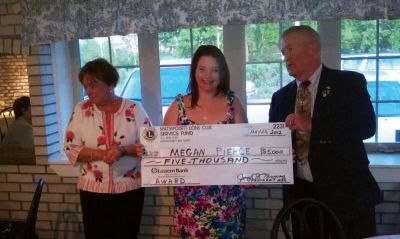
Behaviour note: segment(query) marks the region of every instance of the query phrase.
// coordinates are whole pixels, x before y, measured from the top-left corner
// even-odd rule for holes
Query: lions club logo
[[[148,141],[152,141],[156,139],[158,134],[157,133],[156,129],[152,127],[147,127],[143,132],[143,137]]]

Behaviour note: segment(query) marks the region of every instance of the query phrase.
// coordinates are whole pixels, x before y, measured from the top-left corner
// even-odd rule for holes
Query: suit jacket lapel
[[[313,114],[313,118],[315,118],[319,115],[321,110],[323,110],[323,106],[322,108],[321,106],[323,102],[321,100],[323,97],[323,91],[331,87],[329,75],[329,69],[327,68],[323,65],[323,66],[320,77],[318,86],[316,98],[314,103]]]
[[[285,102],[284,103],[285,115],[287,115],[294,112],[295,108],[296,99],[297,89],[297,85],[295,80],[291,82],[284,98]]]
[[[297,91],[297,85],[296,80],[293,80],[290,84],[288,89],[284,98],[285,99],[284,106],[285,114],[284,112],[285,117],[289,114],[293,113],[295,112],[295,108]],[[292,138],[292,143],[293,149],[295,146],[295,139],[296,141],[295,131],[292,131],[292,135],[291,140]],[[297,168],[294,164],[293,170],[293,174],[296,175],[297,175]]]

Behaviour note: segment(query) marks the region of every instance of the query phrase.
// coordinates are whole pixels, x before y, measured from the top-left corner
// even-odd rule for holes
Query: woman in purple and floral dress
[[[240,101],[229,88],[229,70],[223,53],[216,46],[206,45],[198,48],[192,59],[190,74],[189,94],[184,96],[179,95],[169,108],[164,119],[164,125],[212,124],[246,123],[247,119]],[[175,187],[175,201],[174,231],[183,238],[244,238],[245,207],[244,188],[237,186],[211,186]]]
[[[115,95],[113,89],[117,84],[119,77],[118,73],[114,67],[104,59],[97,59],[87,63],[81,70],[79,74],[79,79],[86,91],[89,99],[76,104],[67,129],[64,149],[71,163],[80,166],[81,172],[77,185],[80,192],[81,204],[85,235],[87,239],[96,238],[136,238],[139,230],[144,198],[144,190],[141,186],[140,161],[138,160],[143,154],[143,147],[139,142],[139,126],[150,126],[150,121],[142,107],[133,101],[121,98]]]

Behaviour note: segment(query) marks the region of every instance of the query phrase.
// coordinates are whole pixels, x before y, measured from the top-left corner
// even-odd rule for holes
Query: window
[[[341,28],[341,68],[345,70],[351,70],[363,73],[367,80],[367,85],[376,114],[378,126],[377,134],[365,142],[376,143],[392,143],[400,141],[400,41],[399,20],[383,20],[363,21],[343,20]],[[316,29],[317,21],[304,21],[293,23],[276,23],[249,25],[245,25],[246,69],[246,79],[247,111],[250,123],[267,122],[270,102],[273,93],[294,79],[288,75],[280,51],[279,37],[282,31],[295,24],[306,24]],[[160,33],[158,37],[159,41],[161,92],[163,114],[176,95],[186,93],[189,80],[190,59],[197,47],[202,44],[213,44],[223,50],[223,26],[211,26],[192,29],[181,29],[174,32]],[[80,41],[80,56],[82,65],[91,59],[101,56],[112,62],[117,68],[121,76],[121,82],[116,91],[124,97],[139,100],[141,99],[140,75],[137,36],[133,34],[125,37],[98,38]]]
[[[90,61],[100,57],[105,59],[115,66],[119,74],[120,78],[119,82],[115,89],[115,94],[120,95],[124,92],[129,92],[127,94],[131,94],[135,97],[128,97],[139,101],[141,100],[140,89],[140,84],[138,89],[135,85],[131,86],[127,83],[131,82],[136,83],[135,79],[138,75],[137,69],[139,65],[138,42],[136,33],[125,36],[116,36],[96,38],[87,40],[79,40],[80,58],[80,63],[81,67]],[[86,96],[85,91],[82,95]],[[140,74],[139,76],[139,83],[140,81]]]
[[[186,93],[188,84],[190,79],[190,68],[191,58],[194,52],[200,45],[207,44],[215,45],[223,51],[223,40],[222,27],[215,26],[190,29],[181,29],[174,32],[159,33],[160,71],[162,105],[164,114],[176,95]],[[98,57],[104,58],[116,67],[120,75],[120,81],[115,90],[117,95],[130,99],[141,101],[141,85],[137,37],[134,33],[125,37],[121,36],[114,36],[107,38],[97,38],[79,41],[80,49],[81,67],[87,62]]]
[[[291,26],[301,24],[310,26],[316,29],[316,21],[303,21],[294,23],[271,23],[265,24],[247,25],[245,29],[246,45],[246,81],[247,103],[247,115],[250,123],[268,122],[268,115],[272,94],[277,90],[294,79],[288,75],[281,53],[279,39],[282,32]]]
[[[178,64],[176,60],[176,64],[162,65],[160,68],[160,74],[162,94],[162,99],[163,113],[165,114],[166,110],[173,100],[177,94],[184,94],[186,90],[189,80],[189,75],[190,61],[185,63],[188,65],[184,65],[184,60]],[[140,102],[142,98],[141,94],[140,68],[136,68],[131,71],[128,79],[127,79],[123,88],[120,95],[124,98],[132,99]]]
[[[367,81],[367,87],[375,110],[377,122],[377,131],[376,135],[365,141],[373,143],[387,143],[400,142],[400,41],[398,29],[400,28],[400,20],[382,20],[364,21],[342,20],[342,38],[341,43],[342,47],[341,56],[341,68],[344,70],[351,70],[363,73]]]
[[[201,45],[214,45],[223,51],[223,38],[222,27],[218,26],[209,26],[211,27],[206,27],[190,29],[181,29],[174,32],[165,32],[159,34],[160,73],[163,116],[176,95],[181,94],[186,94],[188,85],[190,80],[190,65],[192,56],[196,50]]]

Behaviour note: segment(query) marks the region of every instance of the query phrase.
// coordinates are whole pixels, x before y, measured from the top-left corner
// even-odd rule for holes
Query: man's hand
[[[307,116],[302,113],[292,113],[287,116],[285,120],[285,125],[291,130],[311,131],[312,129],[312,121],[311,117]]]

